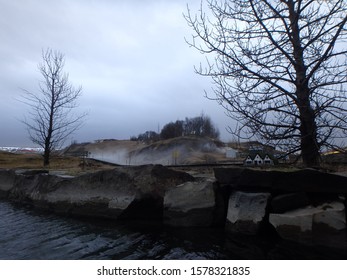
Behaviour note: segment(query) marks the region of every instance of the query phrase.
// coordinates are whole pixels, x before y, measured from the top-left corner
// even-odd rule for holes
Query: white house
[[[264,165],[265,164],[273,165],[274,163],[273,158],[272,160],[268,154],[266,154],[263,160],[264,161]]]
[[[244,165],[273,165],[274,163],[273,159],[267,154],[263,155],[259,153],[257,153],[253,155],[248,155],[244,161]]]

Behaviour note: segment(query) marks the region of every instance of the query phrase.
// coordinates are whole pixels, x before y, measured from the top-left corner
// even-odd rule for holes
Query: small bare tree
[[[43,162],[44,166],[49,166],[51,154],[55,150],[61,148],[67,137],[79,128],[82,124],[86,113],[74,114],[73,110],[78,106],[77,101],[82,92],[81,86],[75,88],[69,83],[68,74],[64,73],[63,70],[65,61],[62,53],[48,49],[42,52],[42,63],[37,66],[43,78],[39,85],[39,91],[34,93],[26,90],[22,101],[30,106],[29,116],[23,120],[28,130],[29,135],[32,142],[40,146],[44,149],[43,158]]]
[[[261,141],[271,143],[290,153],[300,152],[305,166],[317,166],[320,162],[320,151],[324,148],[335,147],[340,139],[345,139],[347,132],[347,92],[346,88],[347,54],[346,42],[347,38],[347,0],[207,0],[202,2],[200,11],[194,15],[188,10],[186,20],[193,30],[193,37],[189,44],[208,56],[206,67],[197,68],[197,73],[213,78],[215,98],[226,110],[229,116],[239,124],[231,131],[236,135],[256,137]]]

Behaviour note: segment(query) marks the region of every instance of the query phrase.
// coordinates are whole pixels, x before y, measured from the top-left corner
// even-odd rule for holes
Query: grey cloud
[[[74,135],[74,139],[81,142],[102,138],[112,138],[125,139],[148,130],[154,130],[167,122],[194,116],[203,111],[217,123],[223,135],[224,127],[229,124],[229,120],[217,104],[204,98],[204,90],[211,87],[210,82],[194,73],[192,66],[204,58],[188,47],[183,38],[191,33],[182,16],[186,8],[186,0],[164,1],[149,0],[145,1],[77,0],[73,1],[33,0],[22,0],[14,1],[0,0],[0,61],[0,96],[3,104],[0,113],[0,128],[9,132],[0,137],[0,146],[22,143],[23,146],[30,144],[25,130],[18,120],[25,112],[27,108],[16,100],[22,93],[21,88],[36,91],[40,77],[37,66],[41,59],[41,49],[48,47],[57,49],[65,54],[66,60],[65,70],[69,73],[70,80],[75,86],[82,85],[83,94],[80,100],[80,111],[89,110],[89,116],[83,128]]]

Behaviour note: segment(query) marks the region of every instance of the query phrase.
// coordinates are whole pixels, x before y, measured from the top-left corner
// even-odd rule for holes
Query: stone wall
[[[0,197],[29,204],[35,207],[66,215],[83,216],[121,220],[135,220],[141,222],[157,221],[171,227],[224,227],[228,234],[233,235],[238,234],[250,236],[267,233],[266,230],[274,232],[283,239],[310,244],[321,242],[337,247],[346,243],[346,210],[347,178],[313,170],[304,170],[289,172],[269,171],[241,168],[215,168],[215,178],[195,178],[184,172],[175,171],[160,165],[144,165],[146,166],[123,167],[72,177],[51,175],[46,171],[28,171],[0,170]]]
[[[0,170],[0,193],[2,197],[6,197],[10,200],[28,204],[38,208],[47,210],[66,215],[96,217],[114,219],[143,220],[161,220],[163,211],[163,201],[165,192],[171,188],[187,181],[194,181],[193,177],[186,173],[171,170],[159,165],[145,165],[147,166],[128,167],[96,172],[74,177],[61,176],[51,175],[45,172],[20,171],[4,170]]]
[[[215,168],[215,176],[220,188],[230,195],[226,228],[230,233],[257,234],[264,228],[273,228],[281,238],[306,244],[331,246],[347,250],[346,243],[346,209],[347,177],[340,176],[309,169],[289,172],[269,171],[238,168]]]

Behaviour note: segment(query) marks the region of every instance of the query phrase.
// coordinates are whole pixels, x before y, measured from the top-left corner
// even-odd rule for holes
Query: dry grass
[[[6,152],[0,152],[0,168],[42,168],[42,158],[40,155],[30,154],[17,154]]]
[[[106,164],[99,163],[92,160],[86,160],[84,165],[82,159],[77,157],[67,156],[54,156],[51,158],[51,162],[48,168],[43,166],[43,160],[41,155],[35,154],[18,154],[0,151],[0,168],[5,169],[47,169],[51,171],[55,171],[58,170],[64,172],[64,173],[73,175],[81,173],[102,170],[106,169],[115,168],[113,166]]]

